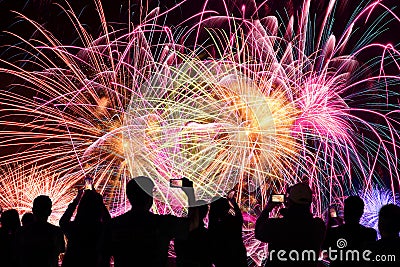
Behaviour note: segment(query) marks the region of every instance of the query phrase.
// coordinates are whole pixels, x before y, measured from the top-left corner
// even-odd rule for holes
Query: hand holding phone
[[[185,177],[183,177],[182,180],[182,187],[185,188],[193,188],[193,182],[187,178]]]
[[[179,188],[183,187],[183,183],[182,179],[170,179],[170,187],[173,188]]]
[[[268,212],[270,212],[277,206],[284,203],[285,199],[285,195],[283,194],[272,194],[265,208]]]
[[[170,187],[173,188],[179,188],[186,194],[188,198],[188,202],[189,206],[194,206],[195,204],[195,197],[194,193],[193,182],[187,178],[182,178],[180,179],[170,179]]]
[[[173,188],[192,188],[194,183],[187,178],[181,178],[179,179],[170,179],[170,187]]]

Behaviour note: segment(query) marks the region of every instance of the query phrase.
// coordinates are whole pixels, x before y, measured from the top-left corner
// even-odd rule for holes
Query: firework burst
[[[400,196],[397,194],[393,194],[393,192],[389,190],[384,188],[379,188],[377,186],[363,192],[359,192],[360,196],[363,200],[365,205],[363,217],[361,219],[360,223],[365,226],[373,228],[379,233],[378,224],[379,216],[379,212],[381,208],[385,205],[390,204],[400,205]]]
[[[52,223],[57,224],[64,212],[68,204],[72,201],[76,193],[71,186],[76,183],[77,179],[76,177],[61,177],[57,174],[48,171],[33,167],[26,169],[21,166],[8,166],[1,169],[0,184],[0,205],[4,210],[9,209],[15,209],[22,215],[27,212],[32,212],[32,205],[35,198],[40,195],[45,195],[49,196],[53,204],[52,209],[52,213],[48,220]]]

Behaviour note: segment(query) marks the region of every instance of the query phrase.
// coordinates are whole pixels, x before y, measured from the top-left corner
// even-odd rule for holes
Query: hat
[[[294,203],[304,205],[310,204],[312,201],[312,192],[310,188],[307,184],[303,183],[298,183],[289,188],[288,193],[288,198]]]
[[[148,195],[152,196],[153,194],[154,182],[149,178],[145,176],[139,176],[134,178],[129,181],[126,187],[127,194],[138,194],[145,193]]]

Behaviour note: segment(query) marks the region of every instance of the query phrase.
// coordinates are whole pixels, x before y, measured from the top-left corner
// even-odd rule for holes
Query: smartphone
[[[173,188],[179,188],[183,187],[183,183],[182,179],[170,179],[170,187]]]
[[[330,208],[330,217],[333,218],[337,218],[337,213],[335,209],[336,208]]]
[[[285,199],[285,195],[283,194],[272,194],[271,201],[275,203],[284,203]]]
[[[93,190],[93,179],[89,177],[86,177],[84,180],[85,183],[84,188],[86,190]]]

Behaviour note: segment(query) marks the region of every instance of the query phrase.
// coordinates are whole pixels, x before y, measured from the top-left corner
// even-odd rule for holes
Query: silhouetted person
[[[35,219],[34,220],[34,216],[33,213],[29,212],[28,212],[24,213],[24,214],[21,219],[22,225],[23,226],[27,226],[33,223]]]
[[[20,223],[18,211],[14,209],[9,210],[5,211],[1,214],[1,218],[0,239],[0,266],[16,266],[15,258],[13,256],[14,252],[13,249],[13,245],[16,232],[20,227]]]
[[[2,233],[11,234],[15,234],[15,233],[19,228],[21,225],[19,218],[19,216],[18,211],[14,209],[4,211],[1,215],[1,225],[0,232]]]
[[[44,195],[40,195],[34,199],[32,212],[33,212],[35,218],[35,222],[25,227],[23,227],[16,233],[16,255],[18,262],[18,266],[23,267],[31,267],[35,266],[46,267],[58,267],[58,258],[60,253],[64,252],[65,246],[63,233],[60,228],[47,222],[47,220],[51,213],[52,203],[49,197]]]
[[[359,196],[349,196],[344,202],[344,224],[334,228],[328,229],[324,246],[325,250],[329,248],[338,249],[337,243],[340,238],[346,240],[346,247],[340,249],[351,250],[357,250],[361,251],[367,244],[376,240],[377,234],[374,229],[363,226],[359,222],[364,212],[364,202]],[[331,266],[359,266],[358,264],[364,265],[358,262],[358,260],[354,260],[350,257],[342,259],[339,257],[331,262]]]
[[[177,267],[212,267],[210,240],[209,234],[207,229],[204,224],[204,220],[207,215],[208,211],[208,204],[204,201],[198,200],[200,201],[196,201],[196,206],[191,208],[193,213],[198,212],[198,227],[189,232],[187,239],[175,239],[174,245],[176,256],[176,263]]]
[[[323,220],[319,218],[314,218],[310,210],[312,199],[312,192],[309,186],[303,183],[298,183],[288,189],[285,201],[286,209],[282,210],[283,218],[270,218],[270,213],[278,204],[270,200],[258,219],[257,218],[255,229],[255,238],[268,244],[269,253],[266,266],[270,267],[277,266],[316,266],[325,232],[325,226]],[[291,258],[289,255],[292,250],[297,251],[300,255],[292,254]],[[307,250],[307,254],[302,252]]]
[[[103,202],[102,196],[98,193],[92,190],[80,190],[75,198],[68,206],[60,220],[60,226],[68,240],[66,252],[63,259],[62,267],[84,267],[107,266],[106,263],[101,263],[100,250],[99,246],[101,236],[104,230],[104,224],[110,220],[111,218]],[[77,210],[74,221],[70,221],[76,208]]]
[[[240,209],[236,202],[233,198],[229,199],[225,198],[214,198],[210,205],[209,220],[208,227],[211,241],[212,257],[215,267],[234,266],[240,267],[243,266],[247,266],[247,258],[246,249],[243,242],[242,233],[243,217]]]
[[[381,239],[372,243],[367,247],[373,252],[369,257],[371,260],[367,266],[379,267],[380,266],[400,266],[400,239],[399,235],[400,229],[400,207],[393,204],[389,204],[382,207],[379,213],[379,217],[378,226],[381,237]]]
[[[154,214],[149,211],[153,203],[153,192],[154,184],[149,177],[139,176],[129,181],[126,188],[126,193],[132,208],[126,213],[111,220],[109,234],[105,241],[105,245],[108,245],[108,251],[109,255],[114,257],[114,267],[139,266],[153,266],[151,267],[165,266],[168,258],[168,250],[170,242],[173,238],[186,238],[190,227],[194,229],[197,221],[190,220],[190,213],[188,218],[181,218],[170,215],[158,215]],[[192,184],[188,179],[184,179],[182,188],[187,195],[189,200],[189,205],[193,206],[194,202],[194,194]]]

